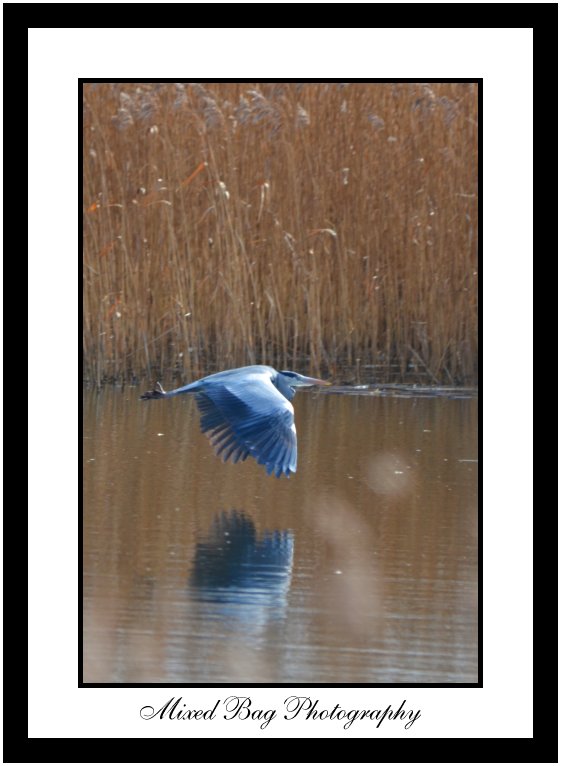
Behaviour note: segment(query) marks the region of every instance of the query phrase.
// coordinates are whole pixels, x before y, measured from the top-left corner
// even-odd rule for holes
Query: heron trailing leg
[[[158,381],[154,390],[145,392],[140,398],[144,400],[149,399],[154,399],[166,397],[166,393],[163,388]]]

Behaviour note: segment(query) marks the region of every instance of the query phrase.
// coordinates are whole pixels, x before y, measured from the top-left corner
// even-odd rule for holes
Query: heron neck
[[[294,397],[295,393],[295,389],[290,386],[283,377],[279,376],[276,382],[276,386],[281,393],[291,402]]]

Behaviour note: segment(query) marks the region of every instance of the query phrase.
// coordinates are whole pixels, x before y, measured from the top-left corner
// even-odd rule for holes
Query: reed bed
[[[477,85],[473,84],[85,84],[83,90],[83,309],[84,377],[93,384],[151,378],[187,380],[224,368],[256,363],[326,375],[337,381],[421,382],[439,384],[474,384],[477,374],[477,182]]]

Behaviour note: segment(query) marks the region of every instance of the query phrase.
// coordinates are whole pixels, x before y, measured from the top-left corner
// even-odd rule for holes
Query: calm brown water
[[[299,392],[294,400],[299,443],[298,472],[291,479],[269,477],[252,459],[237,465],[221,463],[200,431],[195,401],[189,396],[166,401],[140,401],[137,387],[123,391],[85,392],[84,417],[84,682],[246,683],[432,683],[477,682],[477,400],[337,395]]]

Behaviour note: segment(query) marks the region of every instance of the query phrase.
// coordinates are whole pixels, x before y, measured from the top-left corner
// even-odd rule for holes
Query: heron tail
[[[140,399],[142,400],[163,398],[167,395],[163,388],[159,382],[157,382],[155,387],[152,391],[148,391],[141,395]]]

